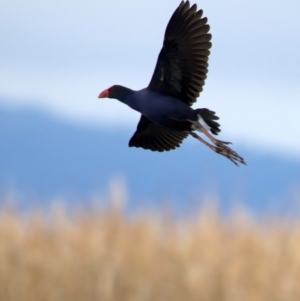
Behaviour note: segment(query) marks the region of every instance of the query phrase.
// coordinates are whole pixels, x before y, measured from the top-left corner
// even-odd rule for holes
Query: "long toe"
[[[240,156],[234,151],[229,147],[225,144],[229,142],[226,142],[212,138],[211,140],[213,141],[214,145],[212,145],[196,134],[197,133],[192,132],[188,132],[189,134],[204,144],[212,150],[217,153],[227,158],[236,165],[238,166],[238,163],[245,164],[246,166],[246,163],[242,157]]]
[[[216,140],[216,145],[221,148],[226,149],[228,153],[230,153],[235,156],[239,155],[229,147],[224,142],[220,140]]]
[[[221,140],[215,139],[217,143],[227,144],[226,145],[232,144],[232,142],[223,141]]]
[[[234,164],[238,165],[238,163],[240,163],[246,165],[246,163],[242,157],[240,156],[234,151],[230,148],[219,141],[216,146],[216,150],[215,151],[220,154],[224,156],[234,163]]]

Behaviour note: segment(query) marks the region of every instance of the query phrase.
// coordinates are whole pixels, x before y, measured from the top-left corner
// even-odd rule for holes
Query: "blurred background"
[[[116,83],[138,90],[148,85],[162,44],[165,26],[180,1],[171,0],[85,1],[46,1],[3,0],[0,4],[0,221],[0,300],[283,300],[300,300],[298,280],[300,268],[299,250],[300,138],[300,61],[299,16],[300,2],[295,0],[278,1],[264,0],[196,1],[211,25],[212,43],[208,77],[203,91],[194,108],[206,107],[217,112],[221,119],[222,131],[219,139],[234,142],[233,147],[247,162],[247,166],[236,167],[229,160],[214,153],[192,138],[187,138],[179,149],[163,154],[127,147],[140,115],[114,99],[97,99],[99,92]]]
[[[137,90],[148,85],[162,44],[165,26],[180,1],[167,0],[163,2],[156,0],[140,2],[135,0],[125,1],[53,1],[49,2],[1,1],[0,18],[0,142],[0,195],[13,196],[24,205],[46,203],[58,196],[66,201],[84,200],[95,195],[105,195],[111,179],[120,178],[127,190],[130,209],[145,205],[158,205],[165,201],[171,202],[179,210],[192,210],[196,200],[204,196],[218,196],[221,206],[228,208],[238,200],[255,212],[286,210],[299,192],[300,176],[300,118],[300,70],[299,37],[300,25],[297,12],[300,7],[299,1],[289,0],[284,2],[262,1],[202,1],[197,3],[208,18],[213,38],[208,76],[204,90],[194,108],[206,107],[216,111],[221,118],[222,131],[220,139],[234,142],[233,148],[244,157],[249,166],[237,168],[227,160],[215,154],[192,138],[188,138],[177,151],[160,153],[128,148],[127,144],[137,125],[139,114],[113,99],[98,100],[99,92],[114,84],[121,84]]]

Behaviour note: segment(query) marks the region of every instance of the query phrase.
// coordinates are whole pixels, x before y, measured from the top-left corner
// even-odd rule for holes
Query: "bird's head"
[[[110,87],[101,92],[98,96],[98,98],[112,98],[117,99],[121,101],[123,101],[129,94],[133,92],[133,91],[125,87],[118,85],[114,85]]]

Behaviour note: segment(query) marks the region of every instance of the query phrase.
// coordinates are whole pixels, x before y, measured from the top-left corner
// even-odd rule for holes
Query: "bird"
[[[172,150],[178,147],[186,137],[191,136],[197,139],[213,151],[227,158],[237,166],[241,163],[246,165],[245,160],[227,145],[232,143],[216,139],[213,135],[218,135],[221,130],[216,113],[206,108],[195,109],[191,107],[196,101],[203,89],[208,70],[208,61],[211,45],[211,36],[207,18],[203,16],[203,9],[197,10],[197,4],[190,5],[190,1],[182,1],[172,15],[167,25],[164,36],[163,45],[159,54],[153,75],[147,87],[136,91],[120,85],[113,85],[99,93],[98,98],[109,98],[116,99],[142,114],[141,115],[136,130],[129,141],[129,147],[137,147],[160,152]],[[199,136],[197,132],[205,135],[209,142]]]

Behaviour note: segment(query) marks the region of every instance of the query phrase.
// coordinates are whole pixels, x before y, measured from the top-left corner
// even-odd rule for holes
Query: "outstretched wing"
[[[190,105],[195,102],[203,88],[205,81],[207,72],[209,51],[211,47],[211,36],[208,32],[210,28],[207,22],[207,18],[201,18],[203,11],[201,10],[197,11],[196,3],[191,8],[189,2],[182,1],[178,8],[174,12],[166,28],[163,45],[158,58],[154,73],[150,82],[148,89],[156,91],[171,96],[175,97]]]
[[[163,127],[153,122],[143,115],[142,114],[136,131],[132,137],[129,142],[129,147],[141,147],[145,149],[149,149],[153,151],[157,151],[161,152],[164,151],[168,151],[177,147],[179,147],[182,141],[189,134],[182,132],[174,131]]]

